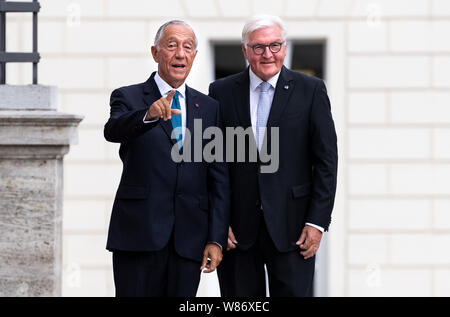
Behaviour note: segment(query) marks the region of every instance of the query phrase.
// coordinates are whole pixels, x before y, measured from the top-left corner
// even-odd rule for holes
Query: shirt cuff
[[[156,119],[146,121],[145,118],[147,117],[148,111],[147,111],[144,116],[143,119],[143,123],[151,123],[155,122],[159,120],[159,118],[154,118]]]
[[[320,227],[320,226],[309,223],[305,223],[305,225],[311,226],[317,229],[323,233],[324,233],[324,228]]]
[[[223,249],[221,245],[222,244],[218,244],[220,243],[214,241],[211,241],[207,243],[213,243],[219,246],[221,250],[222,252],[223,250]]]

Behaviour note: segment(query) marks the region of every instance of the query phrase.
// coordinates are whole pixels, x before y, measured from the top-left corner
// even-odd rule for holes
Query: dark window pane
[[[292,64],[292,69],[299,72],[306,73],[304,74],[315,76],[319,78],[324,79],[324,75],[325,71],[324,66],[325,46],[325,42],[297,42],[293,41],[291,45],[293,45]]]
[[[214,50],[215,79],[226,77],[226,76],[240,72],[244,70],[246,66],[245,59],[242,52],[240,41],[235,43],[219,44],[213,44]]]

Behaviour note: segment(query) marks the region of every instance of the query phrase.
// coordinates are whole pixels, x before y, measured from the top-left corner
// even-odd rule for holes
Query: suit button
[[[256,206],[260,206],[261,204],[260,200],[259,199],[255,201],[257,202],[255,204]]]

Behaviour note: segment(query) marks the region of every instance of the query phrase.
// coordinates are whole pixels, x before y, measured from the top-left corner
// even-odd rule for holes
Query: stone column
[[[62,254],[62,214],[63,156],[68,153],[70,144],[77,143],[77,127],[83,117],[57,112],[57,88],[39,85],[19,86],[0,85],[0,296],[61,296]]]

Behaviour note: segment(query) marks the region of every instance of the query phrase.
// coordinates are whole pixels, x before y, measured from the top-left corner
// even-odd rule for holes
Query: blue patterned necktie
[[[263,82],[259,85],[260,89],[260,94],[257,107],[256,133],[257,142],[258,150],[260,150],[263,142],[267,122],[271,106],[270,93],[269,95],[270,84],[267,82]]]
[[[178,148],[181,153],[182,149],[182,118],[181,114],[177,115],[171,115],[171,120],[174,131],[177,141]],[[181,110],[181,108],[179,100],[179,93],[177,90],[173,96],[171,108]]]

